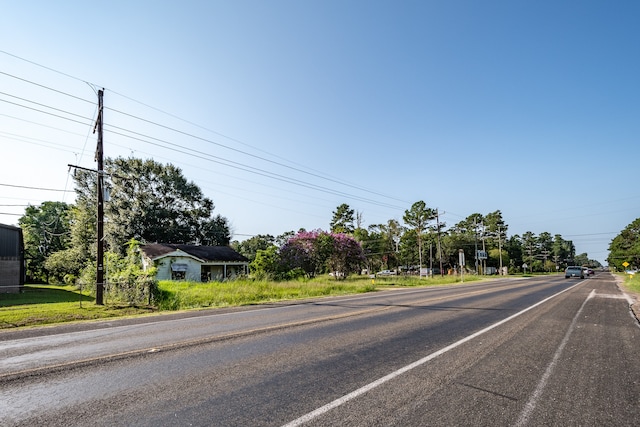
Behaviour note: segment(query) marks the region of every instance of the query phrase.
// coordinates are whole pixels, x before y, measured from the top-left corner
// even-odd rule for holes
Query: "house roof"
[[[206,246],[179,244],[165,244],[153,243],[149,244],[141,245],[140,248],[145,255],[151,259],[154,260],[179,250],[206,262],[220,261],[227,262],[248,262],[248,259],[231,248],[227,246]]]

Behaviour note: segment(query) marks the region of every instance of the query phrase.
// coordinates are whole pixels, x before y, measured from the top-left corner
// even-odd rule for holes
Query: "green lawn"
[[[148,314],[153,312],[248,305],[287,300],[319,297],[323,296],[355,294],[393,287],[422,286],[434,286],[455,283],[460,278],[447,276],[425,279],[398,277],[387,277],[374,279],[358,276],[344,280],[336,280],[325,276],[321,278],[281,282],[242,280],[209,283],[164,281],[159,283],[161,297],[157,307],[134,307],[110,301],[108,293],[105,294],[105,306],[96,306],[93,297],[70,286],[48,286],[26,285],[23,294],[0,294],[0,329],[51,324],[65,322]],[[465,282],[479,280],[473,276],[465,276]]]
[[[0,329],[50,324],[82,320],[109,318],[148,313],[154,311],[148,308],[125,307],[116,305],[95,306],[94,297],[82,294],[72,286],[48,286],[26,285],[23,292],[19,294],[8,294],[0,293]]]

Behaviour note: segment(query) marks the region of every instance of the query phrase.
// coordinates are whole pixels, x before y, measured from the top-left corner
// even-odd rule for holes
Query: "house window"
[[[188,265],[183,263],[173,263],[171,266],[171,276],[172,280],[185,280],[186,276],[186,272],[188,267]]]

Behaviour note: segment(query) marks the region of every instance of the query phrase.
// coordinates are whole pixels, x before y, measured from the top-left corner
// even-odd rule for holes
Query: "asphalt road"
[[[562,277],[515,279],[424,289],[399,289],[386,292],[270,306],[48,328],[0,333],[0,425],[5,426],[363,426],[620,426],[640,424],[640,326],[629,310],[629,302],[608,272],[586,280],[566,280]]]

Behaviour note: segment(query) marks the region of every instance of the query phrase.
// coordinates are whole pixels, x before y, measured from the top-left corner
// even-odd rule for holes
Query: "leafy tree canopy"
[[[68,248],[71,240],[70,226],[71,206],[63,202],[46,201],[39,206],[29,206],[25,209],[25,213],[19,220],[19,224],[23,231],[25,250],[25,257],[27,261],[27,274],[30,280],[47,282],[49,273],[44,263],[51,254]]]
[[[330,233],[317,230],[310,232],[300,232],[288,240],[286,244],[280,248],[280,259],[283,269],[288,270],[301,269],[310,277],[329,271],[342,273],[344,278],[350,273],[358,271],[365,261],[363,250],[359,243],[351,236],[341,233]]]
[[[640,217],[623,229],[611,242],[609,246],[609,255],[607,260],[610,265],[621,271],[630,268],[636,269],[640,267]],[[622,264],[625,262],[629,263],[629,266],[625,268]]]
[[[125,158],[120,157],[115,159],[108,158],[105,162],[106,177],[110,177],[106,187],[110,188],[110,201],[105,204],[105,239],[112,250],[122,254],[126,251],[126,244],[131,238],[146,242],[157,242],[210,245],[226,245],[230,243],[231,231],[227,219],[219,215],[213,216],[214,205],[212,201],[204,196],[200,188],[194,183],[187,180],[183,175],[181,169],[169,164],[165,165],[149,159]],[[78,206],[87,209],[94,209],[96,197],[95,173],[78,170],[75,176]]]
[[[233,242],[231,246],[237,251],[252,261],[256,258],[256,254],[261,250],[265,250],[271,247],[275,247],[275,237],[271,235],[267,234],[268,235],[257,235],[250,238],[241,242]]]
[[[354,218],[355,211],[350,208],[348,204],[342,203],[344,204],[339,205],[333,213],[333,217],[330,226],[331,232],[336,233],[345,233],[352,234],[354,231],[354,224],[355,216]]]

